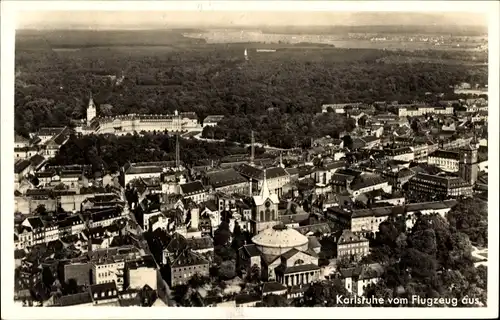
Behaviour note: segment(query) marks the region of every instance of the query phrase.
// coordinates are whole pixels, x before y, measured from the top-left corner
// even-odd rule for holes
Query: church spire
[[[262,200],[268,199],[270,197],[270,193],[267,182],[266,175],[266,169],[264,169],[263,172],[263,180],[262,187],[261,191],[260,196]]]
[[[87,125],[90,125],[92,121],[96,116],[96,112],[97,112],[95,104],[93,100],[92,93],[90,90],[89,95],[89,101],[88,106],[86,111],[86,115]]]
[[[93,99],[92,91],[90,91],[89,94],[89,101],[88,108],[95,108],[95,105]]]

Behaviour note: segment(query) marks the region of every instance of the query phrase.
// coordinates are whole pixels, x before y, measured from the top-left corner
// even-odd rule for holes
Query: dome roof
[[[291,228],[287,228],[286,226],[275,226],[275,227],[266,229],[262,231],[258,234],[252,238],[253,243],[258,246],[267,247],[280,248],[290,248],[295,247],[302,246],[308,243],[308,238],[297,231]]]

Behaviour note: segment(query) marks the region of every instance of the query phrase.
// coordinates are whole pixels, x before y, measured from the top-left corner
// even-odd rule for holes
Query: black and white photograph
[[[498,28],[499,6],[497,2],[381,1],[379,7],[362,2],[340,1],[269,1],[269,9],[265,2],[91,1],[2,2],[2,319],[80,317],[156,317],[192,318],[313,317],[358,316],[377,318],[397,315],[407,317],[498,317]],[[147,307],[175,308],[163,311]]]

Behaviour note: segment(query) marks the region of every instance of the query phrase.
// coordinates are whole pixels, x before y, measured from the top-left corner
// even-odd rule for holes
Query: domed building
[[[264,230],[252,238],[252,241],[261,253],[267,255],[280,255],[283,253],[295,248],[300,251],[307,251],[309,242],[308,238],[295,230],[282,225],[277,225],[275,226]]]
[[[319,279],[320,271],[318,264],[319,243],[315,237],[306,237],[299,232],[280,223],[277,208],[278,200],[277,195],[269,193],[265,180],[260,196],[254,196],[254,216],[257,220],[256,226],[266,226],[266,229],[254,228],[259,231],[252,239],[252,244],[245,245],[240,248],[238,254],[238,267],[249,272],[254,265],[260,268],[262,281],[276,281],[288,287],[298,286],[310,283]],[[265,221],[260,220],[259,211],[265,211],[261,213]]]

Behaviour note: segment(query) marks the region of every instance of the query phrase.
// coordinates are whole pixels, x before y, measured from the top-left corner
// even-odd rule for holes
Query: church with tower
[[[275,226],[279,222],[278,211],[279,199],[277,194],[270,192],[267,182],[266,175],[266,171],[264,168],[264,178],[263,183],[260,194],[252,197],[252,210],[250,228],[250,232],[254,235],[268,228]]]
[[[278,209],[279,201],[278,195],[270,190],[266,178],[266,171],[264,168],[264,179],[260,194],[252,197],[252,209],[250,225],[250,231],[253,236],[251,244],[246,244],[239,249],[237,259],[238,269],[248,273],[256,265],[260,271],[260,278],[264,281],[275,281],[285,288],[300,288],[304,285],[319,280],[322,274],[318,265],[321,246],[314,236],[309,237],[292,228],[286,226],[280,222]]]

